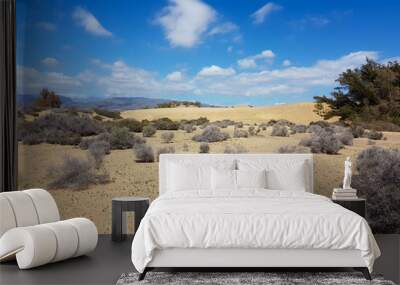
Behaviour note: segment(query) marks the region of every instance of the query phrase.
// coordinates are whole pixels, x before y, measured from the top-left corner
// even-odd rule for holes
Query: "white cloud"
[[[229,52],[229,53],[233,51],[233,47],[232,46],[228,46],[227,48],[227,52]]]
[[[199,0],[170,0],[168,6],[164,8],[160,15],[157,17],[156,22],[160,24],[164,29],[166,37],[172,46],[176,47],[178,46],[188,48],[192,47],[200,42],[202,36],[206,31],[211,22],[213,22],[216,16],[215,10],[211,7]]]
[[[53,67],[59,64],[59,61],[56,59],[51,57],[47,57],[43,59],[42,58],[41,63],[44,65],[49,67]]]
[[[183,76],[182,72],[178,71],[173,71],[175,72],[170,73],[166,76],[166,80],[167,79],[171,81],[179,81],[183,80]]]
[[[43,21],[39,22],[37,22],[36,25],[38,28],[48,31],[52,31],[51,32],[56,30],[57,28],[55,24],[49,22]]]
[[[268,60],[272,60],[275,56],[275,54],[270,50],[265,50],[261,52],[261,53],[238,60],[237,63],[240,67],[245,69],[248,68],[253,68],[257,67],[257,60],[267,59]]]
[[[89,94],[125,97],[134,96],[157,97],[164,97],[176,95],[191,95],[201,96],[205,95],[222,96],[275,96],[286,95],[285,100],[290,100],[290,96],[297,96],[301,94],[310,94],[317,88],[333,88],[340,73],[350,68],[355,68],[364,64],[367,57],[380,62],[378,53],[374,51],[356,51],[335,59],[319,60],[309,66],[290,66],[271,69],[262,68],[251,72],[237,72],[231,67],[223,68],[216,65],[205,67],[193,76],[180,76],[177,70],[165,76],[140,68],[132,66],[121,60],[110,63],[104,63],[96,60],[94,67],[101,69],[98,74],[89,70],[85,70],[75,75],[52,72],[41,72],[32,68],[18,66],[18,94],[37,94],[41,88],[46,87],[62,95],[73,96],[85,96]],[[259,53],[266,57],[269,53]]]
[[[87,32],[96,36],[108,37],[112,36],[112,33],[103,27],[93,14],[86,10],[80,7],[76,7],[74,11],[72,17],[76,20],[77,24],[83,27]]]
[[[251,15],[251,16],[253,19],[253,23],[258,24],[259,24],[263,23],[268,16],[272,13],[276,11],[278,11],[282,9],[282,7],[272,2],[269,2],[263,6]]]
[[[219,34],[224,34],[232,32],[238,29],[238,26],[235,24],[231,22],[226,22],[212,28],[207,34],[211,36]]]
[[[230,67],[228,68],[223,68],[216,65],[210,65],[212,66],[202,68],[198,74],[198,76],[202,77],[221,76],[230,76],[235,74],[236,73],[234,69]]]
[[[257,65],[254,59],[250,58],[246,58],[238,60],[238,62],[237,62],[240,67],[245,69],[248,68],[255,68]]]
[[[42,88],[48,88],[57,92],[58,94],[69,95],[73,96],[75,91],[81,88],[82,84],[80,80],[73,76],[69,76],[62,73],[52,72],[41,72],[33,68],[21,66],[17,66],[17,76],[19,80],[17,80],[17,86],[18,94],[38,94]]]
[[[284,67],[290,66],[291,65],[291,61],[287,59],[285,59],[282,64]]]

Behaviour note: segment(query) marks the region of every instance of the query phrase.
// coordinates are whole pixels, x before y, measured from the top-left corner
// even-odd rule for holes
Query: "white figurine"
[[[345,162],[344,165],[344,174],[343,185],[343,189],[352,189],[351,186],[352,169],[352,165],[351,158],[349,157],[347,157]]]

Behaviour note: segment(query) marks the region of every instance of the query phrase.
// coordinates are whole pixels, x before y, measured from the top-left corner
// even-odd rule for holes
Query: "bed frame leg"
[[[146,267],[143,272],[139,274],[138,281],[142,281],[145,277],[147,272],[148,272],[148,268]]]
[[[366,280],[372,280],[371,276],[367,267],[358,267],[353,269],[356,269],[354,270],[360,271],[362,272]]]

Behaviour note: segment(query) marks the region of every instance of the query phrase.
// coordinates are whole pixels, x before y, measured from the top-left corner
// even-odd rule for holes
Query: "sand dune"
[[[314,103],[299,103],[295,104],[288,104],[272,106],[256,107],[241,106],[229,108],[229,107],[220,108],[200,107],[187,107],[167,108],[149,109],[131,110],[122,112],[122,117],[127,118],[133,118],[139,120],[145,119],[150,120],[167,117],[173,120],[190,119],[196,119],[200,117],[206,117],[211,121],[227,119],[237,121],[241,121],[245,123],[257,123],[266,122],[272,119],[285,119],[300,124],[307,124],[312,121],[317,121],[322,119],[318,115],[313,112],[314,108]]]

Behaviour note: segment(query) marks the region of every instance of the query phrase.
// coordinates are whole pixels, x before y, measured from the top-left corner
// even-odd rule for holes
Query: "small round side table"
[[[135,214],[135,222],[134,220],[135,228],[135,232],[137,231],[138,227],[148,208],[150,203],[150,199],[141,197],[116,197],[112,199],[112,241],[122,241],[126,239],[126,231],[127,227],[126,222],[126,216],[124,212],[128,212],[133,211]]]

